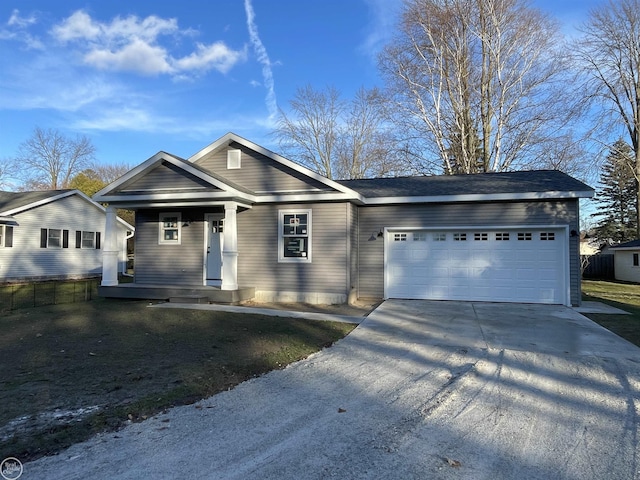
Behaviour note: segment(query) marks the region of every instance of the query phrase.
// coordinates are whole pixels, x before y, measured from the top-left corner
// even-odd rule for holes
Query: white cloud
[[[25,28],[31,25],[37,22],[36,16],[32,15],[28,17],[21,17],[18,9],[14,9],[7,23],[8,26],[15,26],[21,28]]]
[[[62,44],[72,44],[82,51],[84,62],[88,65],[104,70],[127,71],[145,75],[169,74],[181,79],[188,78],[190,73],[214,70],[225,73],[247,57],[245,49],[235,50],[220,41],[207,45],[200,43],[196,45],[195,50],[188,55],[176,58],[161,42],[162,36],[195,36],[193,29],[180,30],[176,18],[164,19],[154,15],[141,19],[137,16],[117,17],[107,23],[94,20],[84,10],[79,10],[51,29],[51,35]]]
[[[403,3],[403,0],[364,0],[368,7],[370,20],[367,29],[366,37],[359,49],[361,53],[368,55],[372,57],[376,57],[378,53],[391,39],[396,30]]]
[[[35,15],[24,17],[21,16],[19,10],[14,9],[11,15],[5,25],[0,26],[0,40],[11,40],[23,43],[28,49],[34,49],[38,50],[44,48],[42,41],[37,37],[30,34],[27,30],[28,27],[37,23],[37,19]]]
[[[260,38],[255,20],[255,14],[250,0],[245,0],[244,4],[247,17],[247,26],[252,44],[259,61],[263,66],[262,71],[264,84],[267,89],[266,104],[269,114],[269,120],[273,121],[277,115],[278,111],[272,67],[268,54]]]

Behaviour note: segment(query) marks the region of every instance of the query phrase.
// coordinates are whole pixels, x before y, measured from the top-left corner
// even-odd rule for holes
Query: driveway
[[[55,456],[24,465],[24,479],[164,479],[187,478],[210,479],[560,479],[640,479],[639,415],[640,401],[640,349],[605,330],[569,308],[558,306],[391,300],[383,303],[355,331],[332,347],[280,371],[273,372],[191,406],[177,408],[116,433],[104,434]]]

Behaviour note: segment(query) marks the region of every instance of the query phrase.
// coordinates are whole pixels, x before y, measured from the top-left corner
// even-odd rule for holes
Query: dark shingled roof
[[[48,198],[56,196],[71,190],[51,190],[47,191],[38,191],[16,192],[8,192],[0,191],[0,213],[16,209]]]
[[[358,192],[367,198],[411,196],[443,196],[452,195],[511,194],[554,192],[592,192],[593,188],[559,171],[553,170],[539,170],[535,171],[519,171],[515,172],[462,175],[452,175],[384,178],[337,181],[341,184]]]
[[[640,247],[640,239],[636,239],[628,242],[616,245],[609,247],[613,249],[618,248],[627,248]]]

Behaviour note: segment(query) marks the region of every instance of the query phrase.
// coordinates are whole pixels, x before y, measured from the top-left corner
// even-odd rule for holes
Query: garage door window
[[[397,242],[402,241],[406,241],[407,239],[407,234],[405,233],[397,233],[395,234],[394,235],[394,241]]]
[[[540,235],[540,240],[543,241],[554,241],[555,239],[555,233],[553,232],[541,232]]]
[[[442,242],[446,241],[446,233],[433,233],[432,238],[434,242]]]
[[[519,232],[518,235],[518,241],[531,241],[532,239],[532,234],[529,232]]]
[[[421,242],[427,241],[427,234],[423,232],[418,232],[420,233],[414,233],[413,236],[413,241],[423,241]]]
[[[467,234],[465,233],[454,233],[453,236],[453,240],[456,241],[466,241],[467,239]]]
[[[500,232],[495,234],[495,240],[498,241],[508,241],[510,238],[510,234],[505,232]]]
[[[488,234],[486,233],[475,233],[474,236],[474,240],[477,241],[488,241]]]

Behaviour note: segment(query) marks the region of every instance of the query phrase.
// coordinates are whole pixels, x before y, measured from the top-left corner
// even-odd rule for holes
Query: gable
[[[228,146],[209,152],[193,163],[249,190],[258,195],[262,194],[283,193],[305,193],[336,192],[336,190],[325,184],[287,166],[259,152],[253,150],[236,142],[231,142]],[[227,154],[228,150],[241,150],[240,168],[228,168],[227,161]]]
[[[149,171],[144,172],[134,177],[112,192],[112,194],[129,194],[155,192],[162,193],[168,193],[208,191],[220,191],[220,189],[184,170],[166,161],[162,161]]]

